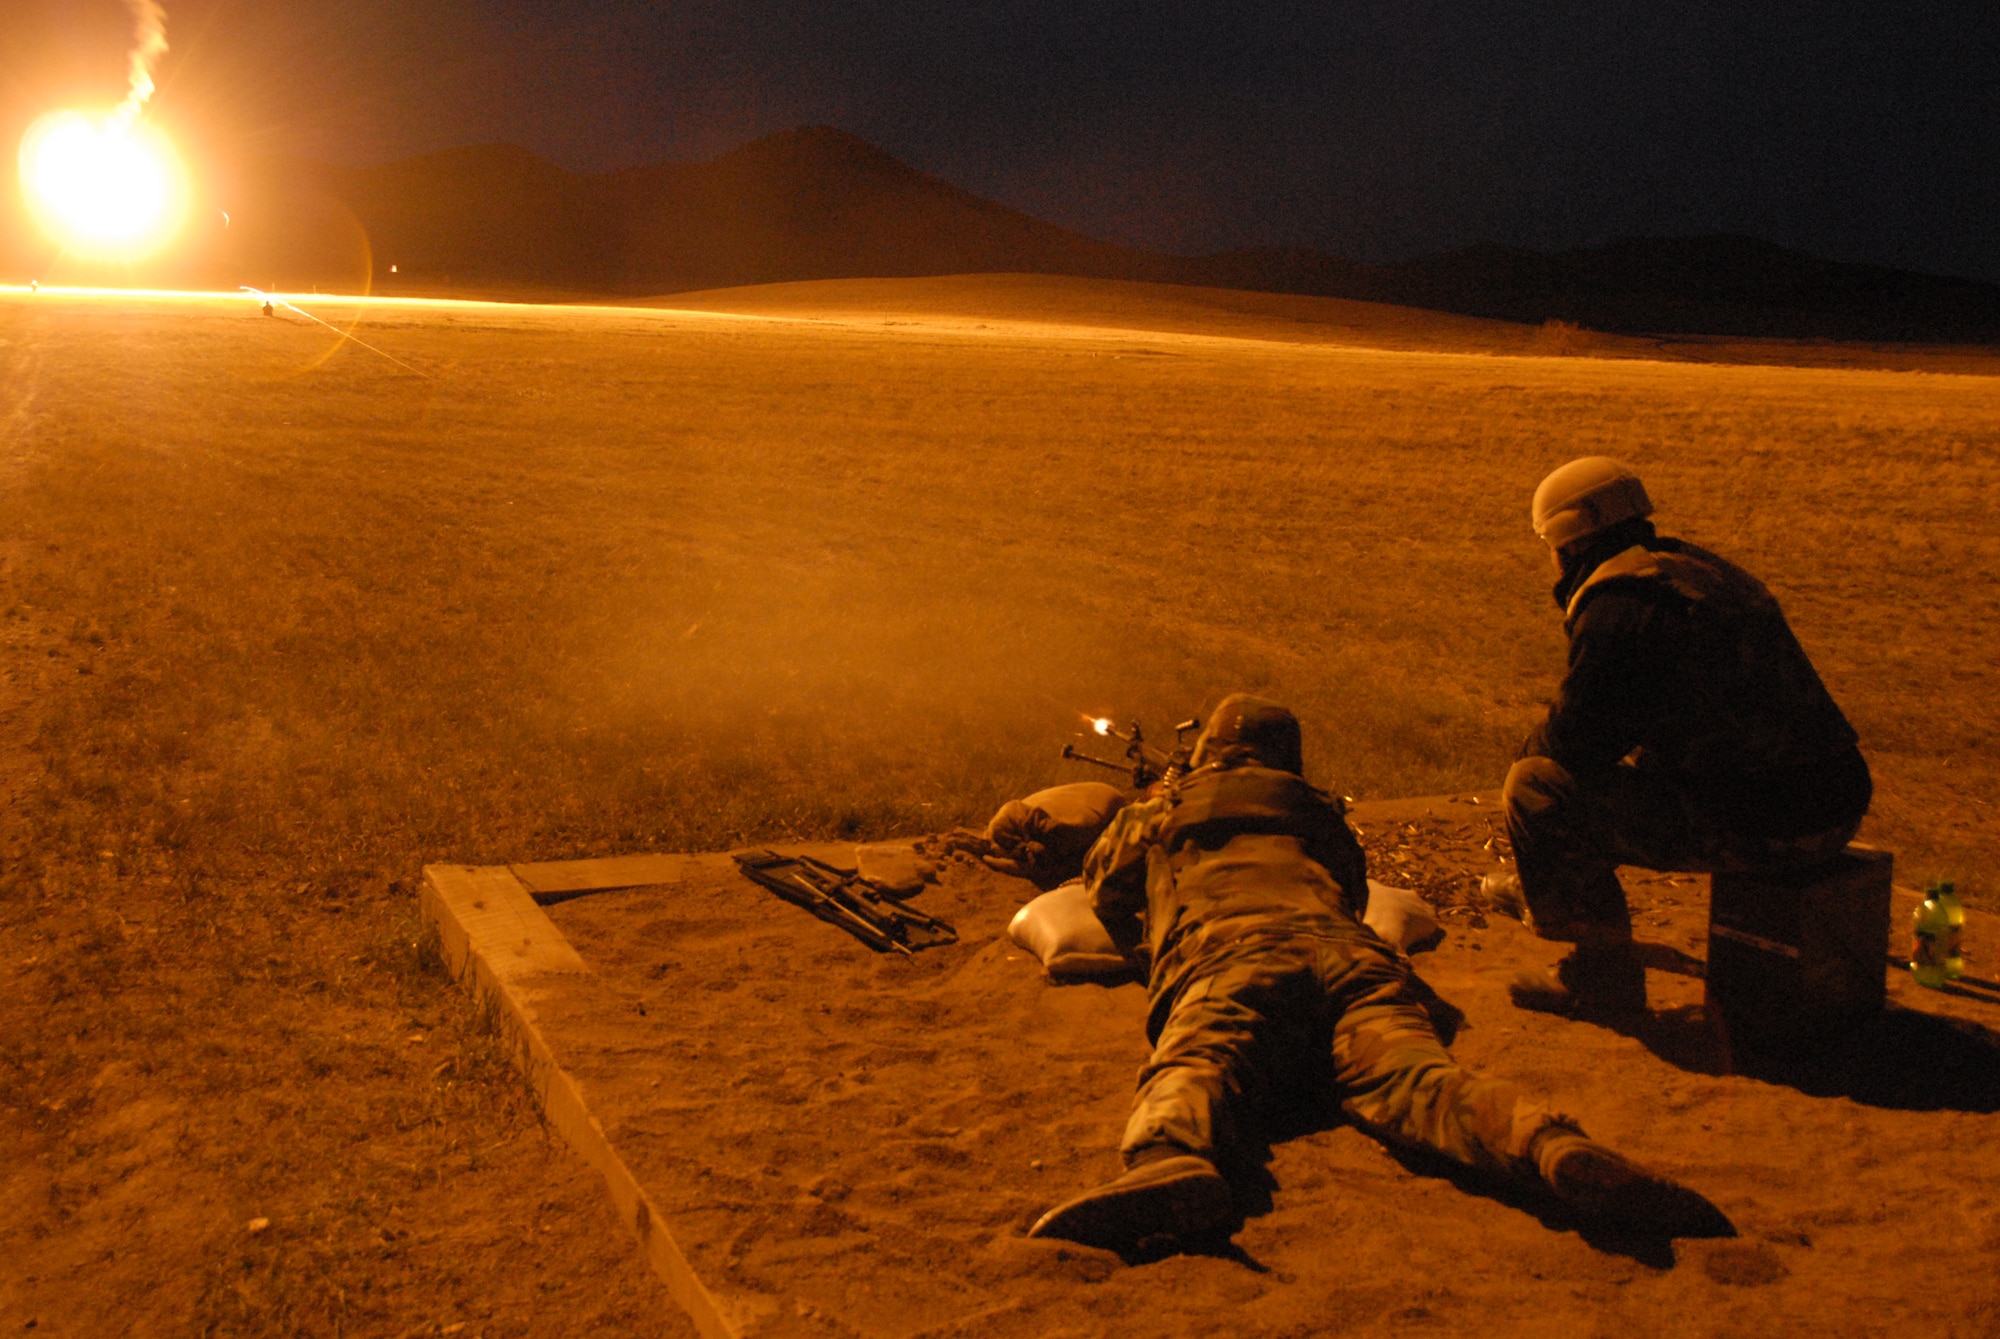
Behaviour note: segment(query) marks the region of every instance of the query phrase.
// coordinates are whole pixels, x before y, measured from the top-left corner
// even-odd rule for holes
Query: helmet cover
[[[1609,457],[1595,456],[1570,461],[1544,478],[1534,493],[1530,515],[1535,533],[1554,549],[1561,549],[1626,520],[1650,516],[1653,506],[1637,474],[1623,463]]]
[[[1279,704],[1241,692],[1225,698],[1215,709],[1195,744],[1190,760],[1193,767],[1228,759],[1252,759],[1260,765],[1297,774],[1303,771],[1300,723],[1291,711]]]

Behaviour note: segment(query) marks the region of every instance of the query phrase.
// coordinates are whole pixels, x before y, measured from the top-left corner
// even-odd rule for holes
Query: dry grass
[[[0,615],[22,701],[0,904],[10,943],[0,1088],[36,1200],[1,1230],[17,1298],[67,1296],[51,1270],[110,1240],[105,1208],[174,1225],[189,1289],[154,1294],[162,1330],[332,1330],[332,1302],[391,1277],[367,1245],[392,1203],[426,1178],[355,1154],[394,1128],[406,1168],[440,1167],[424,1211],[459,1228],[516,1211],[502,1183],[452,1161],[507,1136],[525,1117],[436,978],[417,969],[408,898],[421,863],[723,847],[752,839],[920,831],[983,818],[1001,799],[1052,779],[1054,750],[1086,709],[1165,723],[1243,687],[1297,706],[1317,778],[1365,797],[1491,787],[1560,671],[1561,639],[1525,502],[1541,471],[1578,453],[1615,452],[1644,470],[1670,529],[1738,557],[1777,589],[1877,765],[1876,837],[1901,851],[1903,881],[1950,873],[1986,895],[1999,871],[2000,377],[1434,352],[1450,332],[1411,317],[1374,333],[1383,350],[1338,346],[1309,305],[1234,314],[1227,339],[1200,336],[1178,311],[1161,334],[1058,326],[1052,298],[1034,319],[895,318],[818,303],[812,320],[460,308],[371,312],[363,337],[438,375],[429,381],[253,308],[0,295]],[[391,1332],[483,1287],[469,1246],[405,1274],[410,1292],[357,1327]],[[230,1233],[255,1212],[287,1226],[292,1253],[242,1265]],[[143,1144],[155,1179],[117,1199],[105,1159]],[[142,1101],[168,1103],[151,1144],[104,1125]],[[140,1300],[161,1267],[131,1259],[105,1276]],[[1116,293],[1117,323],[1143,324],[1143,301]],[[622,1247],[572,1266],[619,1275]]]

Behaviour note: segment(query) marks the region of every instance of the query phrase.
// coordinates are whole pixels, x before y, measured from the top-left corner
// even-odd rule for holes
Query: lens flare
[[[72,253],[99,260],[133,260],[159,249],[177,232],[185,206],[186,190],[179,161],[166,137],[153,127],[116,114],[95,118],[79,112],[62,110],[43,117],[31,126],[20,147],[20,172],[24,194],[41,229]]]
[[[1110,733],[1113,723],[1109,718],[1092,718],[1090,722],[1095,733],[1102,737]]]

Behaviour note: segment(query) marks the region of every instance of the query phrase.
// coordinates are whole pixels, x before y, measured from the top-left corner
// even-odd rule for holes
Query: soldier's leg
[[[1327,1002],[1316,975],[1316,955],[1308,944],[1291,950],[1273,947],[1226,961],[1182,981],[1140,1082],[1120,1151],[1129,1171],[1115,1181],[1086,1192],[1050,1210],[1031,1229],[1030,1236],[1053,1236],[1122,1251],[1153,1235],[1191,1236],[1220,1231],[1235,1222],[1234,1196],[1214,1162],[1239,1148],[1246,1115],[1267,1099],[1271,1086],[1290,1071],[1278,1061],[1302,1030],[1324,1022]]]
[[[1548,758],[1531,757],[1516,762],[1507,776],[1502,798],[1519,879],[1510,888],[1521,898],[1523,917],[1542,937],[1576,943],[1576,950],[1551,973],[1526,973],[1511,989],[1517,1004],[1555,1011],[1637,1012],[1645,1008],[1644,974],[1633,948],[1629,908],[1615,871],[1621,862],[1657,868],[1684,868],[1695,847],[1684,799],[1669,785],[1634,767],[1620,766],[1585,781]],[[1493,878],[1488,886],[1504,904],[1511,885],[1504,878]]]
[[[1247,1117],[1268,1102],[1271,1087],[1289,1071],[1285,1058],[1310,1050],[1304,1038],[1315,1025],[1323,1025],[1326,1007],[1315,976],[1316,955],[1310,945],[1273,946],[1252,956],[1239,956],[1188,982],[1180,992],[1157,1039],[1153,1054],[1142,1071],[1120,1150],[1128,1165],[1163,1148],[1225,1161],[1241,1144]]]
[[[1344,1114],[1386,1143],[1431,1151],[1460,1164],[1505,1178],[1533,1176],[1530,1146],[1546,1127],[1569,1124],[1510,1082],[1482,1077],[1460,1067],[1445,1049],[1405,970],[1391,956],[1365,944],[1327,949],[1323,967],[1324,985],[1337,1010],[1332,1030],[1332,1053]]]
[[[1624,892],[1615,875],[1617,830],[1629,822],[1631,803],[1607,781],[1586,785],[1555,761],[1540,756],[1517,760],[1506,777],[1501,799],[1528,921],[1543,937],[1569,939],[1579,932],[1629,932],[1630,920]]]
[[[1738,873],[1811,869],[1826,864],[1843,851],[1856,835],[1861,821],[1857,819],[1829,829],[1788,837],[1774,837],[1735,831],[1719,825],[1700,835],[1705,839],[1696,853],[1679,868],[1706,873],[1731,872]]]
[[[1640,1229],[1675,1235],[1729,1231],[1727,1220],[1701,1196],[1588,1138],[1574,1121],[1556,1114],[1512,1083],[1479,1076],[1458,1066],[1447,1053],[1399,962],[1367,946],[1332,946],[1322,960],[1326,988],[1335,1009],[1332,1046],[1343,1111],[1361,1127],[1388,1143],[1424,1150],[1505,1181],[1542,1183],[1574,1208]]]

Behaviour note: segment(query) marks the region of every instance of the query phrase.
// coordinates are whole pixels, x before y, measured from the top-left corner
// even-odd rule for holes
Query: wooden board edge
[[[635,856],[604,857],[570,861],[516,863],[506,867],[543,905],[588,893],[680,883],[691,856],[646,854]]]
[[[704,1339],[741,1339],[741,1332],[695,1273],[652,1200],[616,1152],[573,1078],[560,1066],[517,982],[491,960],[475,919],[464,914],[464,902],[474,886],[486,901],[496,896],[519,899],[509,910],[539,918],[564,949],[574,952],[518,880],[501,867],[435,866],[426,866],[419,900],[423,921],[437,930],[441,956],[449,973],[493,1013],[546,1121],[603,1179],[619,1217],[637,1237],[650,1265]]]

